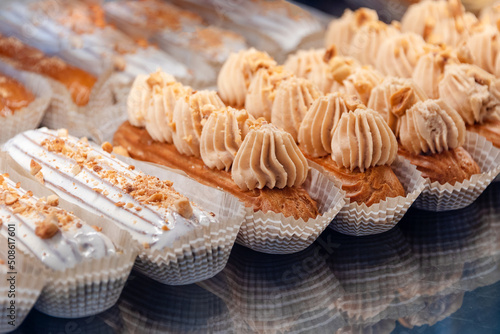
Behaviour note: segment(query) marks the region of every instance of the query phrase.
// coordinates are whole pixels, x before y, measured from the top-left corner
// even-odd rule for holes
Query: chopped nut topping
[[[125,206],[125,203],[123,202],[118,202],[114,204],[118,207],[122,207]]]
[[[193,210],[191,205],[188,199],[186,198],[180,198],[174,202],[174,206],[180,215],[185,218],[191,218],[193,214]]]
[[[75,164],[71,170],[71,172],[74,176],[78,175],[81,171],[81,169],[82,169],[80,165],[76,164]]]
[[[30,163],[30,174],[34,176],[35,175],[42,169],[42,166],[38,163],[36,162],[32,159]]]
[[[105,152],[110,153],[113,151],[113,145],[108,142],[104,142],[101,147]]]
[[[59,231],[58,222],[57,216],[54,214],[49,214],[44,221],[39,223],[35,230],[35,234],[42,239],[49,239],[56,235]]]
[[[162,228],[163,231],[168,231],[169,229],[167,225],[163,225]]]
[[[39,172],[35,175],[35,177],[41,184],[45,184],[44,177],[43,178],[43,174],[41,171]]]
[[[130,157],[130,156],[125,148],[121,146],[114,146],[113,149],[112,153],[119,155],[125,156],[126,157]]]
[[[96,231],[98,232],[102,232],[102,227],[97,226],[95,225],[90,226]]]
[[[13,195],[15,194],[7,193],[6,197],[5,198],[5,204],[10,206],[17,202],[19,199],[19,197],[15,196]]]
[[[59,204],[59,197],[56,195],[51,195],[47,197],[47,204],[51,206],[58,206]]]
[[[68,136],[68,130],[63,128],[61,129],[59,129],[58,132],[58,136],[60,137],[67,138]]]

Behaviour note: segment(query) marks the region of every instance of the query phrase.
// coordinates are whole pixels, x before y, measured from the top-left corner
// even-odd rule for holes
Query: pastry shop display
[[[11,332],[21,325],[38,299],[46,281],[46,277],[39,275],[45,271],[40,265],[21,252],[17,253],[14,263],[11,255],[9,260],[9,248],[7,246],[12,244],[14,240],[5,238],[0,233],[0,243],[5,246],[0,248],[0,275],[3,279],[0,283],[0,332],[5,333]],[[10,296],[11,286],[12,282],[15,284],[16,296],[14,308],[11,304],[12,296]],[[12,274],[7,274],[15,272],[14,281],[10,280]],[[11,232],[14,227],[10,226]]]
[[[2,125],[2,129],[0,132],[0,144],[6,141],[17,134],[26,130],[34,129],[39,126],[49,106],[52,95],[52,90],[48,86],[48,82],[38,75],[21,71],[1,61],[0,58],[0,121]]]
[[[232,51],[236,52],[247,48],[245,39],[240,35],[234,32],[222,29],[212,25],[208,25],[199,15],[162,1],[157,0],[131,1],[108,2],[104,6],[105,13],[110,22],[132,37],[147,40],[157,45],[166,52],[185,64],[200,77],[200,81],[204,83],[215,83],[216,73]]]
[[[98,140],[102,139],[102,131],[115,119],[120,117],[120,110],[114,111],[111,107],[114,101],[109,78],[110,73],[105,73],[98,78],[94,75],[77,67],[71,65],[60,58],[47,56],[41,51],[23,43],[17,38],[0,35],[0,60],[20,70],[34,73],[48,81],[48,85],[52,91],[50,105],[43,120],[43,124],[52,128],[65,127],[77,135],[87,135],[91,134]],[[96,128],[101,130],[96,132]]]
[[[474,14],[466,11],[460,0],[440,0],[436,1],[426,0],[410,6],[404,15],[401,21],[401,26],[403,31],[416,33],[424,38],[427,42],[435,44],[443,43],[452,46],[457,46],[466,39],[470,34],[471,29],[479,22]]]
[[[199,284],[200,286],[216,295],[224,301],[227,306],[230,317],[235,320],[234,325],[236,332],[254,333],[273,332],[297,332],[312,331],[321,333],[332,332],[346,324],[335,304],[342,294],[339,283],[325,262],[326,251],[316,244],[297,254],[284,255],[271,255],[264,257],[258,253],[236,245],[225,269],[216,276]],[[290,270],[298,263],[307,263],[307,267],[297,266],[297,270]],[[284,310],[294,310],[292,313]]]
[[[132,268],[136,253],[135,249],[129,245],[130,238],[127,234],[101,224],[95,215],[83,215],[88,222],[59,207],[59,197],[53,194],[39,198],[30,190],[23,188],[24,179],[17,182],[18,178],[4,173],[1,178],[2,183],[0,219],[2,223],[0,234],[7,239],[14,230],[16,249],[32,257],[45,268],[42,273],[47,279],[42,293],[35,306],[40,311],[56,317],[80,317],[93,315],[102,312],[115,304]],[[2,163],[6,166],[14,166],[6,157]],[[111,237],[109,238],[100,232],[104,230]],[[88,290],[94,290],[96,294],[90,294]],[[86,275],[92,275],[92,279],[87,279]],[[40,186],[36,184],[37,189],[33,188],[36,192]]]
[[[245,99],[252,79],[258,70],[273,67],[277,65],[276,61],[267,53],[252,48],[230,54],[220,70],[217,80],[218,93],[226,105],[236,108],[243,108],[245,105]]]
[[[299,129],[299,146],[309,160],[312,166],[331,178],[341,183],[350,204],[343,208],[331,226],[339,232],[355,235],[364,235],[384,232],[394,227],[423,189],[425,183],[415,168],[403,160],[397,158],[397,139],[387,124],[379,114],[363,105],[354,97],[345,96],[339,93],[333,93],[316,100],[307,113]]]
[[[252,248],[268,252],[289,252],[298,251],[308,246],[325,227],[343,205],[342,194],[334,185],[318,173],[309,170],[308,164],[291,135],[262,119],[255,120],[247,111],[226,107],[214,91],[198,91],[178,98],[173,109],[172,123],[166,124],[167,131],[172,131],[172,143],[153,140],[147,124],[158,120],[145,118],[146,129],[131,124],[137,124],[136,118],[141,112],[129,109],[130,121],[123,124],[115,134],[114,143],[125,148],[132,158],[156,163],[179,170],[203,184],[221,189],[238,198],[244,203],[247,213],[237,241]],[[271,232],[272,225],[275,229],[267,239],[260,239],[261,228]],[[132,90],[131,97],[137,93]]]
[[[414,312],[420,307],[411,300],[402,301],[398,297],[398,288],[406,289],[417,282],[419,268],[417,260],[400,230],[397,227],[382,235],[368,236],[361,238],[335,234],[334,239],[337,246],[335,251],[325,260],[340,284],[340,296],[337,300],[335,305],[341,311],[349,325],[359,325],[374,324],[384,319],[397,319]]]
[[[185,196],[174,190],[172,181],[157,178],[168,176],[161,169],[153,168],[153,173],[145,174],[134,167],[117,159],[109,153],[114,148],[108,143],[99,148],[89,144],[86,140],[68,136],[66,131],[55,131],[43,129],[23,133],[10,140],[4,147],[11,157],[40,182],[55,192],[62,198],[91,212],[102,215],[113,222],[116,228],[129,234],[140,249],[135,268],[161,283],[175,285],[192,283],[212,276],[223,268],[228,256],[243,216],[242,207],[236,200],[215,190],[198,187],[194,190],[193,183],[183,179],[175,183],[175,189],[212,199],[211,206],[206,205],[200,206],[192,202]]]
[[[117,306],[119,310],[123,327],[122,331],[130,333],[144,332],[155,333],[175,332],[192,333],[196,332],[213,333],[235,332],[234,325],[229,313],[228,308],[222,299],[210,292],[195,284],[183,286],[173,286],[163,285],[134,271],[131,275],[135,276],[125,288]]]
[[[221,27],[238,33],[245,37],[249,44],[272,55],[276,59],[283,60],[287,54],[297,49],[320,46],[323,35],[323,27],[320,21],[310,13],[291,3],[283,0],[273,0],[269,1],[261,0],[235,3],[212,0],[201,2],[193,0],[174,0],[172,2],[190,11],[194,11],[205,19],[211,24],[216,24]]]

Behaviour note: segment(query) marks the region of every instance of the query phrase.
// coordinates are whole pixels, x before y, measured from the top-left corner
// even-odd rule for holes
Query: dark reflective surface
[[[171,287],[159,284],[137,273],[133,272],[117,305],[107,312],[94,317],[73,320],[55,319],[33,311],[17,333],[232,333],[297,333],[302,332],[327,333],[500,333],[500,183],[495,183],[472,205],[462,210],[445,213],[431,213],[412,209],[396,228],[381,235],[359,238],[344,236],[328,229],[308,250],[292,255],[265,255],[236,245],[226,268],[214,278],[195,285]]]

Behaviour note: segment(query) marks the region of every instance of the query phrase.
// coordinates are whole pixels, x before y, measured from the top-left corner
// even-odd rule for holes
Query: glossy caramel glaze
[[[15,111],[28,106],[32,102],[34,101],[35,97],[32,93],[28,90],[19,82],[15,80],[0,73],[0,116],[5,116],[9,115]]]
[[[327,172],[332,173],[334,177],[342,183],[342,189],[346,192],[346,196],[353,202],[360,204],[364,203],[368,206],[378,203],[388,198],[400,196],[405,196],[405,191],[402,185],[390,166],[385,165],[367,168],[363,173],[357,168],[352,171],[344,167],[340,167],[332,160],[330,155],[319,158],[306,157],[324,168]]]
[[[472,175],[481,173],[480,167],[478,165],[467,151],[461,146],[455,149],[445,151],[438,154],[430,154],[426,155],[422,154],[416,155],[411,154],[400,146],[399,149],[398,154],[409,160],[422,174],[423,178],[428,178],[433,182],[437,181],[441,184],[449,183],[453,185],[457,182],[461,182],[471,177]]]
[[[12,37],[7,37],[0,35],[0,57],[7,58],[8,61],[17,68],[23,70],[37,73],[51,78],[64,84],[71,94],[72,98],[76,105],[83,106],[88,103],[92,89],[97,80],[94,76],[76,67],[69,65],[59,58],[47,56],[37,49],[31,47]]]
[[[272,212],[283,213],[284,217],[292,216],[296,219],[302,218],[306,221],[310,218],[314,218],[319,214],[316,203],[303,188],[289,187],[282,189],[256,189],[249,191],[243,191],[235,184],[231,177],[231,173],[224,170],[211,169],[206,166],[201,158],[183,155],[178,152],[173,144],[161,143],[153,140],[145,129],[132,126],[128,121],[121,125],[114,136],[114,144],[126,148],[131,157],[136,159],[160,164],[171,168],[183,170],[188,175],[203,184],[221,189],[239,198],[248,207],[253,207],[254,211]]]
[[[478,134],[484,137],[494,145],[495,147],[500,148],[500,120],[490,120],[492,121],[487,121],[481,124],[475,123],[477,124],[467,126],[467,130]]]

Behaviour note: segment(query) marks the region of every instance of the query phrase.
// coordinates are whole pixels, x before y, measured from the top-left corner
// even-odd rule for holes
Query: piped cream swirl
[[[299,186],[306,180],[309,167],[306,159],[297,146],[291,135],[271,124],[262,124],[261,126],[257,126],[250,130],[237,153],[233,163],[232,172],[232,178],[239,187],[244,190],[261,189],[265,187],[281,189],[285,187]]]
[[[464,64],[458,65],[450,65],[446,67],[443,80],[439,84],[439,89],[440,97],[459,113],[467,125],[471,125],[475,123],[482,123],[485,119],[498,118],[500,109],[500,80],[491,74],[474,65]]]
[[[295,141],[297,141],[299,128],[306,113],[314,101],[322,95],[320,91],[308,80],[301,78],[292,77],[281,82],[276,92],[276,96],[273,103],[271,117],[271,123],[291,134]]]
[[[214,110],[225,108],[224,104],[215,91],[202,90],[191,95],[187,95],[177,101],[175,106],[173,118],[173,126],[174,130],[173,137],[173,142],[177,150],[182,154],[193,156],[200,157],[200,138],[203,126],[207,119]]]
[[[410,78],[412,75],[418,60],[418,56],[424,52],[425,41],[419,35],[412,33],[404,33],[387,39],[380,47],[377,55],[376,68],[384,75],[396,76],[404,78]]]
[[[128,117],[131,124],[138,127],[143,127],[146,125],[145,120],[148,110],[151,98],[152,91],[152,87],[157,84],[162,86],[167,83],[176,81],[174,77],[159,70],[151,75],[138,75],[135,79],[127,99],[127,107]]]
[[[254,48],[250,48],[230,55],[222,67],[218,75],[217,84],[220,96],[225,103],[236,108],[240,108],[244,106],[245,102],[245,98],[252,79],[256,72],[262,68],[269,68],[278,65],[271,56],[264,52],[258,51]]]
[[[314,157],[320,157],[328,155],[332,152],[331,146],[333,131],[342,115],[350,110],[354,110],[362,103],[352,96],[348,97],[340,93],[331,93],[317,99],[308,111],[305,116],[300,127],[298,140],[301,148],[307,155]]]
[[[200,140],[200,149],[201,157],[205,164],[210,168],[215,168],[220,170],[224,169],[228,172],[231,167],[237,152],[247,134],[250,130],[250,126],[254,119],[246,110],[238,110],[231,107],[227,107],[220,110],[214,111],[209,117],[203,128]]]
[[[441,99],[437,100],[429,100],[418,102],[408,109],[404,115],[400,118],[399,127],[399,139],[403,147],[412,154],[433,153],[438,153],[461,146],[465,140],[465,125],[460,115],[445,102]]]
[[[370,66],[365,66],[354,69],[353,73],[346,78],[343,82],[344,89],[346,95],[356,95],[360,99],[363,104],[368,104],[372,89],[382,82],[383,78],[382,74]]]
[[[344,113],[341,117],[333,133],[331,146],[332,148],[332,159],[340,166],[353,170],[359,168],[362,172],[371,167],[382,165],[391,165],[394,161],[397,155],[398,147],[396,137],[387,124],[380,115],[371,109],[357,108],[355,111]]]

